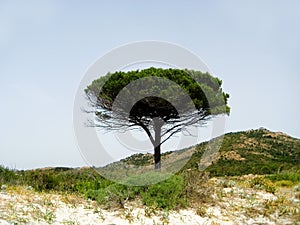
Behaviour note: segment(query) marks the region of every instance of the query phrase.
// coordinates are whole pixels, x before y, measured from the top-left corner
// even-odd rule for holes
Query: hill
[[[251,173],[254,174],[272,174],[280,172],[284,170],[300,170],[300,140],[289,136],[280,132],[272,132],[261,127],[260,129],[226,134],[223,141],[220,149],[211,165],[207,169],[212,175],[219,176],[223,176],[242,175]],[[191,168],[196,167],[202,155],[207,143],[203,143],[197,146],[196,151],[187,165],[186,168]]]
[[[224,135],[222,144],[219,151],[211,154],[204,155],[212,149],[215,143],[219,142],[221,138],[216,138],[210,141],[185,149],[162,154],[163,169],[168,172],[175,168],[176,174],[181,174],[188,170],[193,170],[200,171],[204,164],[205,168],[204,172],[209,172],[211,177],[216,176],[238,176],[250,174],[275,174],[277,177],[287,171],[300,176],[300,140],[289,136],[280,132],[272,132],[261,127],[260,129],[229,133]],[[14,171],[0,166],[0,183],[24,184],[29,184],[39,190],[50,189],[85,192],[87,182],[91,188],[97,188],[114,183],[106,179],[107,177],[116,179],[127,177],[131,171],[136,175],[143,173],[146,170],[153,171],[153,154],[136,154],[122,160],[108,165],[102,168],[65,168],[61,167],[40,169],[23,171]],[[102,176],[95,171],[100,170],[101,174],[109,173],[109,176]],[[99,187],[99,179],[102,183]]]
[[[199,169],[203,168],[214,176],[230,176],[250,174],[272,174],[280,172],[284,170],[300,170],[300,140],[287,135],[281,132],[273,132],[261,127],[260,129],[237,132],[228,133],[224,135],[223,140],[219,137],[212,140],[186,149],[162,154],[162,161],[167,163],[163,164],[165,171],[172,170],[171,166],[176,165],[183,165],[181,172],[187,169]],[[117,162],[113,163],[101,169],[101,172],[106,172],[113,173],[113,171],[124,170],[124,163],[128,167],[142,167],[151,170],[153,167],[153,154],[136,154]],[[215,152],[213,148],[216,142],[223,141],[219,151]],[[212,154],[206,154],[210,152],[211,150]]]

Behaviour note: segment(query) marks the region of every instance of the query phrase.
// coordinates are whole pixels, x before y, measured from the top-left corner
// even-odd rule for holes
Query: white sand
[[[6,193],[0,193],[0,225],[15,224],[42,224],[93,225],[97,225],[101,224],[106,225],[144,225],[183,224],[194,225],[198,224],[209,225],[236,225],[243,224],[247,225],[254,224],[265,224],[274,225],[293,224],[288,215],[284,217],[280,217],[275,215],[260,215],[260,209],[266,201],[276,201],[278,196],[262,191],[255,191],[251,189],[244,189],[235,187],[222,189],[223,195],[215,205],[204,205],[205,209],[205,213],[201,216],[197,215],[194,209],[188,209],[177,211],[169,211],[155,210],[144,207],[139,202],[130,202],[126,204],[124,208],[107,210],[99,207],[95,202],[77,197],[73,195],[63,195],[33,192],[35,191],[20,187],[19,188],[10,190]],[[256,210],[254,214],[248,214],[247,209],[250,213],[252,208]]]

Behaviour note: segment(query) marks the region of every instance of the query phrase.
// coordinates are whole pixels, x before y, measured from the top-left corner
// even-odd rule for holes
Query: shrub
[[[265,190],[266,192],[273,193],[273,195],[276,191],[276,186],[269,180],[262,176],[255,176],[255,177],[250,180],[249,179],[249,184],[251,188],[257,188],[255,189]]]
[[[132,186],[148,186],[166,180],[171,177],[173,176],[173,174],[160,172],[152,171],[150,171],[142,174],[130,177],[125,181],[124,180],[124,184]]]
[[[118,206],[124,207],[124,205],[127,201],[133,199],[138,193],[139,195],[139,189],[141,188],[137,187],[129,186],[116,183],[109,186],[105,189],[107,196],[110,202],[111,201],[115,202]]]
[[[102,204],[109,200],[105,191],[105,189],[101,189],[97,190],[89,190],[85,193],[85,197],[98,202],[98,203]]]
[[[206,172],[203,173],[196,170],[189,170],[191,171],[186,171],[184,174],[185,185],[184,191],[186,196],[188,200],[191,204],[198,205],[202,203],[211,203],[213,200],[212,195],[213,197],[214,192],[214,188],[212,188],[213,186],[209,184],[209,174],[210,173]]]
[[[294,183],[296,183],[300,181],[300,173],[296,171],[297,172],[291,171],[285,171],[281,173],[280,173],[267,176],[268,179],[272,181],[278,181],[285,180],[290,181]]]
[[[143,203],[147,206],[151,207],[155,206],[161,208],[169,210],[169,209],[173,209],[186,206],[186,200],[184,197],[184,180],[182,176],[178,175],[175,175],[162,182],[149,186],[146,190],[141,193]]]
[[[0,165],[0,183],[5,184],[15,184],[17,180],[17,178],[18,178],[16,173],[14,173],[16,172]]]
[[[75,189],[75,190],[79,192],[80,193],[85,193],[90,190],[96,190],[100,188],[100,182],[96,180],[92,181],[81,181],[77,183],[76,182]]]
[[[292,181],[288,180],[281,180],[274,183],[278,186],[285,187],[289,187],[293,186],[294,183]]]
[[[183,177],[178,175],[174,175],[163,181],[159,183],[154,184],[147,186],[132,186],[132,185],[139,184],[157,181],[154,179],[161,180],[166,174],[159,173],[155,172],[151,172],[138,176],[129,178],[126,183],[130,185],[126,185],[114,183],[104,188],[100,188],[97,190],[88,190],[85,195],[88,198],[95,200],[99,203],[110,207],[115,206],[119,207],[123,207],[126,202],[131,200],[139,196],[142,198],[142,201],[146,206],[151,207],[167,209],[174,209],[178,207],[182,207],[186,205],[186,201],[184,197],[184,181]],[[169,174],[166,176],[170,176]]]
[[[54,173],[46,171],[34,171],[31,173],[27,173],[25,177],[25,183],[30,184],[35,190],[40,191],[49,191],[55,189],[59,186],[59,180]]]
[[[112,207],[116,206],[119,207],[124,207],[124,205],[127,201],[132,199],[139,194],[140,190],[140,188],[138,187],[128,186],[116,183],[110,185],[105,188],[101,188],[97,190],[89,190],[85,193],[86,197],[96,201],[101,204]]]

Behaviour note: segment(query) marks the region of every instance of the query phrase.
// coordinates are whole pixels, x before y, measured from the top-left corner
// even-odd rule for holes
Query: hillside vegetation
[[[297,182],[300,178],[300,140],[289,136],[280,132],[272,132],[263,128],[259,129],[225,134],[221,148],[214,157],[214,160],[210,164],[203,172],[208,172],[210,177],[219,176],[237,176],[249,174],[265,174],[273,180],[284,179],[288,179]],[[87,167],[81,168],[66,168],[62,167],[37,169],[24,171],[12,170],[4,167],[0,167],[0,184],[30,185],[39,191],[46,190],[51,190],[86,193],[86,191],[91,189],[95,190],[103,188],[114,183],[106,179],[97,173],[95,169]],[[194,151],[193,155],[183,168],[177,174],[177,176],[183,176],[188,171],[198,171],[201,158],[207,146],[207,141],[196,146],[191,147]],[[129,165],[142,166],[151,164],[153,159],[152,154],[136,154],[120,161]],[[187,149],[178,151],[165,153],[162,156],[177,159],[176,154],[182,154],[186,151],[190,151],[192,149]],[[119,171],[119,162],[115,162],[103,168],[109,168],[112,174],[114,170]],[[211,141],[218,141],[218,137],[216,139]],[[143,177],[139,179],[148,179]]]
[[[249,214],[263,212],[267,215],[278,215],[278,209],[283,205],[286,209],[281,216],[285,216],[294,221],[300,220],[298,212],[300,191],[300,140],[278,132],[272,132],[265,129],[260,129],[242,132],[230,133],[225,135],[220,151],[215,154],[213,160],[208,162],[207,168],[203,171],[199,170],[203,153],[207,147],[207,143],[202,143],[189,149],[165,153],[162,157],[174,158],[175,162],[179,158],[175,156],[183,154],[187,151],[194,151],[192,156],[184,167],[174,175],[159,183],[146,186],[128,186],[112,182],[102,176],[93,168],[66,168],[60,167],[21,171],[0,167],[0,187],[22,187],[40,192],[68,194],[75,194],[80,197],[93,200],[104,207],[109,208],[124,208],[127,203],[138,200],[144,206],[152,210],[159,209],[169,210],[193,207],[199,216],[206,213],[205,207],[220,205],[228,194],[224,193],[224,188],[232,188],[232,196],[239,188],[247,193],[250,188],[274,195],[274,200],[262,200],[260,210],[251,205]],[[151,165],[153,158],[150,154],[137,154],[120,161],[133,166]],[[282,187],[295,190],[290,200],[278,200]],[[135,178],[147,180],[150,176],[155,177],[160,175],[156,172],[151,172]],[[116,162],[103,168],[109,168],[113,172],[119,170],[120,162]],[[236,197],[240,197],[240,192],[236,192]],[[133,185],[136,180],[132,179]]]
[[[229,133],[225,135],[221,148],[212,164],[205,170],[209,171],[214,176],[228,176],[250,174],[276,174],[286,170],[298,172],[300,168],[300,140],[289,136],[280,132],[272,132],[266,129],[261,128],[257,130],[251,130],[243,132]],[[207,144],[208,143],[203,143],[198,145],[195,153],[185,168],[196,168],[199,161]]]
[[[272,132],[263,128],[258,129],[232,133],[227,133],[222,141],[221,147],[219,151],[210,156],[213,160],[207,160],[208,165],[205,165],[205,171],[210,173],[211,176],[236,176],[248,174],[277,174],[286,171],[297,173],[300,169],[300,140],[289,136],[280,132]],[[180,173],[188,169],[198,169],[202,166],[203,162],[202,158],[204,151],[214,146],[214,142],[218,142],[220,138],[215,139],[210,141],[209,147],[207,141],[196,146],[184,150],[164,153],[162,157],[177,159],[176,155],[183,154],[192,148],[194,152],[190,159],[179,173]],[[131,165],[140,166],[146,166],[152,163],[152,154],[136,154],[121,161]],[[118,162],[107,166],[111,170],[118,169]],[[177,162],[176,161],[171,163],[173,164]]]

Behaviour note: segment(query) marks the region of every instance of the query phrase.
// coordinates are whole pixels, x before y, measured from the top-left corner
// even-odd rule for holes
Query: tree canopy
[[[120,71],[109,73],[93,81],[85,90],[86,95],[92,108],[89,112],[94,113],[96,118],[92,125],[103,128],[109,131],[114,130],[140,128],[145,131],[154,147],[154,154],[155,168],[160,170],[160,146],[173,135],[178,132],[188,131],[190,126],[201,126],[208,120],[218,115],[223,114],[229,115],[230,109],[227,104],[229,95],[221,90],[222,81],[206,72],[183,69],[165,69],[152,67],[147,69],[130,71],[126,72]]]

